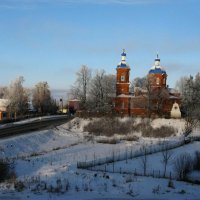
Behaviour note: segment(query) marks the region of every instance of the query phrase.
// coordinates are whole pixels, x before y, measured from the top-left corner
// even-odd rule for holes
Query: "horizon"
[[[39,81],[47,81],[51,90],[69,90],[70,86],[74,84],[76,77],[76,72],[80,69],[81,65],[86,65],[93,70],[104,69],[107,74],[116,74],[116,67],[121,58],[122,49],[125,49],[127,54],[127,62],[131,66],[130,81],[137,77],[144,77],[152,66],[158,51],[161,61],[161,65],[165,68],[168,75],[167,84],[170,87],[174,87],[177,80],[183,76],[196,75],[199,71],[199,67],[200,59],[198,53],[200,49],[200,23],[198,20],[200,16],[198,8],[200,2],[196,0],[187,0],[179,1],[165,0],[161,2],[157,0],[128,0],[124,1],[120,0],[81,0],[54,0],[45,1],[41,0],[33,1],[18,0],[14,1],[8,0],[4,0],[0,2],[0,23],[1,29],[0,38],[1,42],[0,51],[0,62],[1,72],[3,75],[0,81],[0,86],[7,86],[13,80],[19,76],[23,76],[25,79],[24,86],[30,88],[35,86]]]

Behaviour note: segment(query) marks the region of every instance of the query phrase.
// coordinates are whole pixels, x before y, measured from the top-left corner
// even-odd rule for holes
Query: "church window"
[[[121,81],[125,81],[125,75],[121,75]]]
[[[124,102],[122,102],[122,109],[124,109]]]
[[[156,78],[156,84],[159,85],[160,83],[160,79],[158,78]]]

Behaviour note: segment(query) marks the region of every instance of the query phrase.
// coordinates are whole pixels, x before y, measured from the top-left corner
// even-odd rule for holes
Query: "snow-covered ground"
[[[187,183],[173,180],[174,188],[168,187],[169,180],[160,178],[144,177],[139,176],[135,177],[131,174],[109,173],[77,169],[77,161],[87,161],[100,158],[104,158],[115,153],[125,152],[128,149],[135,151],[141,148],[141,146],[155,145],[159,145],[163,140],[171,142],[180,140],[182,132],[184,128],[184,123],[182,120],[162,119],[157,119],[152,122],[152,126],[158,127],[162,125],[167,125],[174,126],[177,130],[176,136],[164,139],[142,138],[137,141],[128,141],[122,140],[116,144],[107,144],[97,143],[95,138],[89,138],[87,133],[83,133],[83,127],[90,121],[76,118],[70,122],[53,129],[35,132],[25,135],[21,135],[16,137],[0,140],[0,153],[1,157],[13,160],[15,164],[15,169],[17,177],[17,181],[22,180],[26,187],[20,192],[15,191],[12,183],[0,183],[0,199],[93,199],[112,198],[117,199],[121,198],[130,199],[134,197],[137,199],[198,199],[200,195],[199,185],[194,185]],[[120,169],[126,172],[132,172],[136,169],[138,171],[142,170],[141,167],[140,158],[136,158],[115,163],[115,170]],[[167,172],[173,172],[173,167],[172,163],[176,156],[184,152],[192,153],[199,149],[200,142],[194,142],[173,150],[171,161],[167,168]],[[159,170],[163,173],[163,166],[161,160],[162,156],[160,152],[148,156],[148,170]],[[199,177],[199,172],[194,172],[191,176]],[[112,164],[106,166],[107,169],[112,168]],[[99,166],[104,168],[105,166]]]

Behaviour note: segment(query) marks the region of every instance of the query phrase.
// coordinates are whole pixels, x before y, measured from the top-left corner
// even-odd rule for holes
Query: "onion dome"
[[[118,63],[117,68],[129,68],[128,62],[127,64],[126,61],[126,53],[124,48],[123,51],[121,55],[121,62],[119,62],[119,65]]]
[[[156,57],[154,65],[150,68],[149,73],[150,74],[166,74],[166,72],[163,67],[160,66],[160,59],[157,53],[157,59]]]

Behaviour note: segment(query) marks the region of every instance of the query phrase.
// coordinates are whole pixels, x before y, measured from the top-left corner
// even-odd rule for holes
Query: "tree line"
[[[182,77],[178,80],[176,84],[176,88],[180,91],[182,100],[182,106],[183,110],[182,111],[183,115],[185,118],[186,122],[185,129],[186,129],[185,133],[186,137],[192,130],[194,128],[200,125],[200,73],[198,73],[194,76],[196,77],[191,76],[191,75],[187,77]]]
[[[33,89],[26,88],[23,86],[24,82],[24,77],[21,76],[12,81],[8,87],[1,87],[0,90],[0,98],[3,99],[7,99],[9,102],[7,110],[11,115],[11,113],[15,115],[14,117],[22,117],[31,112],[31,111],[37,113],[41,114],[54,113],[57,111],[57,106],[55,100],[52,98],[48,83],[46,82],[38,82]]]
[[[94,73],[87,65],[82,65],[76,74],[76,78],[75,82],[70,89],[69,99],[74,98],[80,100],[80,109],[82,110],[104,112],[110,112],[113,108],[113,99],[116,95],[116,76],[112,74],[106,74],[105,70],[96,70]],[[16,113],[18,116],[26,114],[30,109],[30,103],[32,106],[34,111],[41,114],[54,113],[58,110],[55,100],[52,98],[48,83],[44,81],[38,82],[33,89],[26,88],[23,86],[24,82],[24,77],[20,76],[11,82],[8,87],[0,87],[0,98],[9,99],[9,105],[8,109],[10,113]],[[200,73],[196,73],[195,77],[190,76],[188,77],[181,77],[176,84],[176,89],[181,93],[181,101],[182,113],[188,122],[187,132],[200,121]],[[158,98],[157,106],[158,112],[161,110],[163,101],[168,98],[167,87],[156,93],[151,91],[149,80],[145,77],[137,77],[130,82],[130,93],[135,94],[137,93],[142,94],[143,89],[147,91],[147,102],[148,110],[151,111],[151,99]]]
[[[80,109],[84,110],[95,111],[103,112],[107,112],[111,111],[112,107],[112,98],[110,97],[114,97],[116,92],[116,79],[115,75],[105,74],[107,73],[103,70],[96,70],[93,74],[91,69],[87,66],[83,64],[76,74],[76,80],[73,86],[71,86],[70,93],[72,98],[76,98],[80,100]]]

